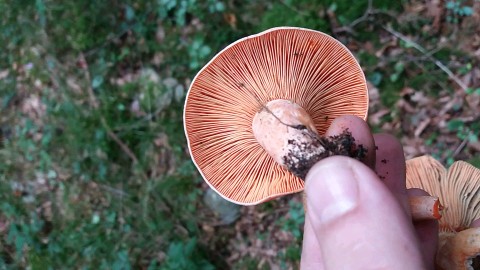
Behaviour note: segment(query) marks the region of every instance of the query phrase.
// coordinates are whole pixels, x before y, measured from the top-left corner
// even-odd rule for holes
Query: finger
[[[367,149],[367,155],[363,161],[369,166],[373,168],[375,156],[373,137],[367,124],[363,119],[353,116],[342,116],[335,119],[325,134],[327,136],[333,136],[338,135],[347,130],[352,133],[352,137],[354,137],[357,144],[362,145]],[[301,269],[324,269],[322,257],[318,241],[314,234],[310,221],[308,213],[306,216],[304,228],[304,236],[301,261]]]
[[[375,134],[374,137],[376,148],[376,163],[375,168],[378,175],[403,208],[408,215],[410,215],[410,210],[407,198],[406,187],[406,181],[405,177],[406,167],[403,148],[399,141],[394,136],[387,134]]]
[[[316,238],[308,213],[305,218],[304,232],[303,239],[303,243],[301,259],[301,265],[300,269],[304,269],[321,270],[325,269],[322,258],[321,250],[320,245]]]
[[[422,256],[418,248],[412,224],[408,217],[389,191],[373,171],[359,161],[347,157],[335,156],[320,161],[311,169],[306,179],[306,187],[307,215],[321,249],[324,263],[326,269],[424,269]]]
[[[362,119],[358,117],[354,116],[346,115],[348,116],[341,116],[333,120],[325,135],[329,136],[333,136],[338,135],[347,130],[352,133],[352,137],[354,138],[357,145],[363,145],[367,150],[366,157],[362,161],[372,169],[375,163],[375,158],[374,141],[369,127],[367,123]]]
[[[424,220],[422,221],[415,221],[414,226],[420,246],[421,251],[424,259],[429,269],[433,269],[434,267],[435,257],[437,249],[438,243],[438,235],[439,225],[437,220]],[[425,190],[414,188],[407,190],[408,196],[419,196],[430,195]]]

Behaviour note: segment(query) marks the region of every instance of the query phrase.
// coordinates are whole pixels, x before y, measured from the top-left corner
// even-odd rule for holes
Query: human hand
[[[363,163],[350,158],[337,156],[328,158],[319,162],[311,169],[306,178],[306,215],[301,265],[303,269],[433,269],[438,236],[438,222],[434,220],[412,222],[408,201],[408,195],[427,195],[423,190],[405,190],[405,161],[401,144],[392,136],[384,134],[372,135],[368,126],[362,119],[351,116],[335,118],[326,135],[336,135],[348,128],[358,144],[363,144],[368,150]]]

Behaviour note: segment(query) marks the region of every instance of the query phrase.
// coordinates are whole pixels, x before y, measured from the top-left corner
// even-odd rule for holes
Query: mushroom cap
[[[440,162],[430,156],[421,156],[407,161],[406,173],[407,183],[407,188],[419,188],[425,190],[431,195],[439,197],[441,202],[444,207],[441,220],[439,220],[440,230],[447,232],[457,232],[469,228],[473,221],[480,218],[480,169],[479,169],[464,161],[456,161],[447,171]]]
[[[437,265],[437,269],[452,270],[478,269],[478,260],[476,257],[480,256],[480,228],[477,227],[464,230],[457,233],[449,232],[444,232],[440,233],[438,250],[436,259]],[[476,260],[476,267],[473,267],[473,261]]]
[[[261,33],[243,38],[226,47],[201,69],[192,82],[187,95],[184,111],[184,126],[191,157],[206,182],[223,197],[232,202],[245,205],[257,204],[279,196],[302,191],[304,187],[304,182],[276,163],[266,152],[256,140],[252,131],[252,121],[254,116],[267,102],[277,99],[289,100],[299,105],[309,113],[319,134],[324,134],[334,118],[343,115],[354,115],[366,119],[368,107],[368,92],[364,75],[360,66],[348,49],[335,39],[323,33],[308,29],[289,27],[280,27],[267,30]]]

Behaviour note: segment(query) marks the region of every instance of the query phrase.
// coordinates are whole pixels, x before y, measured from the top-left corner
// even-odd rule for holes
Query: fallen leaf
[[[225,13],[224,15],[224,19],[227,23],[228,24],[233,28],[231,29],[236,29],[237,27],[237,19],[235,15],[236,14],[230,13]]]
[[[9,70],[2,70],[4,71],[0,71],[0,80],[2,80],[6,78],[9,74]]]
[[[431,120],[432,119],[429,118],[425,119],[421,122],[420,123],[415,130],[414,135],[415,137],[419,137],[425,129],[430,124]]]
[[[444,11],[444,6],[441,0],[431,0],[426,2],[426,16],[432,18],[433,18],[432,24],[431,24],[434,31],[437,32],[440,30],[441,23]]]

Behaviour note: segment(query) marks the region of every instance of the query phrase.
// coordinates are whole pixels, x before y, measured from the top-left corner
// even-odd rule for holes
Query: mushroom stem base
[[[341,155],[361,159],[365,156],[367,150],[362,146],[356,144],[354,139],[349,131],[347,130],[337,136],[323,137],[318,134],[311,118],[307,112],[300,106],[288,100],[273,100],[264,105],[260,111],[255,115],[252,125],[253,132],[257,140],[271,157],[279,164],[285,167],[295,175],[304,180],[307,173],[314,164],[324,158],[335,155]]]
[[[273,100],[264,105],[260,111],[256,114],[253,120],[252,127],[254,135],[258,142],[273,159],[292,173],[301,179],[305,180],[307,173],[313,165],[324,158],[335,155],[339,155],[348,156],[360,160],[365,157],[367,150],[361,145],[357,145],[354,138],[351,133],[347,130],[338,135],[325,137],[318,135],[312,120],[308,113],[300,106],[288,100]],[[437,197],[422,196],[410,198],[410,206],[412,210],[412,216],[413,220],[417,220],[440,219],[442,208]]]
[[[305,180],[306,175],[314,164],[323,159],[330,156],[339,155],[351,157],[360,160],[364,158],[367,150],[361,145],[356,145],[355,141],[350,132],[345,131],[340,134],[335,136],[324,137],[314,134],[311,139],[311,143],[308,145],[294,141],[289,142],[292,146],[288,154],[283,157],[286,168],[291,172],[302,179]]]

